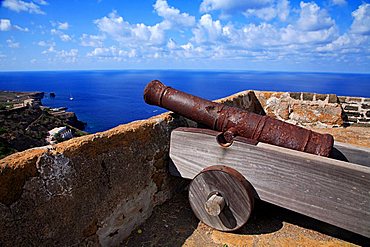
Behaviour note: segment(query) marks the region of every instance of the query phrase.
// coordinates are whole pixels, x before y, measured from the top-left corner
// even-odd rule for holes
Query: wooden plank
[[[370,238],[370,168],[368,167],[283,148],[263,143],[253,145],[238,141],[234,141],[233,145],[227,148],[219,146],[214,138],[219,132],[205,133],[186,132],[181,130],[172,131],[170,150],[170,156],[176,167],[178,173],[181,177],[192,179],[204,168],[215,165],[224,165],[236,169],[250,182],[255,189],[260,199],[289,209],[365,236]]]

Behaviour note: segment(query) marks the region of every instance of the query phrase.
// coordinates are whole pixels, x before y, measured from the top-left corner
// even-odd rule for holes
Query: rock
[[[290,118],[304,125],[312,123],[319,122],[331,125],[337,125],[341,126],[343,124],[342,115],[342,110],[339,104],[332,105],[326,105],[323,107],[317,104],[316,105],[312,105],[294,104],[292,108],[292,113],[290,114]]]

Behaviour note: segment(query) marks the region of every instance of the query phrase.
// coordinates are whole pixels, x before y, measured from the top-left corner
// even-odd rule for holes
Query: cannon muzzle
[[[322,134],[269,117],[260,115],[237,108],[228,106],[203,99],[166,86],[156,79],[147,85],[144,91],[144,99],[146,103],[159,106],[172,111],[178,114],[223,133],[218,139],[220,144],[224,144],[231,143],[234,137],[239,136],[279,146],[322,156],[329,156],[333,146],[334,140],[332,136],[328,134]]]

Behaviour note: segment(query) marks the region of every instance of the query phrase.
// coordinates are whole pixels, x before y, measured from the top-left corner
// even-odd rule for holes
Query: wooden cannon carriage
[[[238,229],[247,222],[253,208],[255,198],[295,211],[370,238],[370,150],[339,143],[333,146],[334,140],[331,135],[318,133],[265,116],[260,115],[206,100],[168,87],[157,81],[151,81],[144,90],[144,99],[147,103],[163,107],[214,129],[178,128],[171,133],[170,156],[173,162],[171,173],[184,178],[192,179],[189,190],[189,202],[196,216],[206,224],[223,231],[232,231]]]
[[[265,201],[317,219],[370,238],[370,149],[357,147],[342,143],[335,143],[334,148],[348,160],[348,162],[288,149],[240,137],[236,137],[231,146],[219,145],[216,138],[220,133],[212,130],[189,128],[179,128],[172,131],[170,146],[170,157],[173,163],[170,167],[171,174],[192,180],[189,190],[189,198],[190,204],[196,216],[207,225],[223,231],[234,231],[246,223],[253,208],[253,202],[255,197]]]

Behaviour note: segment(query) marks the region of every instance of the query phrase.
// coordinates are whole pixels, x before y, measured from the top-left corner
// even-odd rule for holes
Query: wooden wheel
[[[191,207],[197,218],[206,224],[216,229],[223,231],[232,231],[237,229],[244,225],[248,220],[252,210],[254,201],[253,196],[253,189],[249,182],[238,172],[230,167],[222,166],[212,166],[205,169],[192,180],[189,190],[189,200]]]

